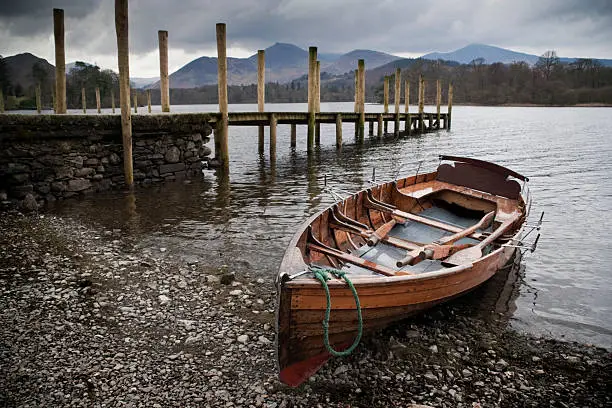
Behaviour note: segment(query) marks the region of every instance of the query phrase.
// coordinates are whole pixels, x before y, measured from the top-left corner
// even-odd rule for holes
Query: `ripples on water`
[[[422,160],[422,172],[435,170],[439,153],[480,158],[507,166],[530,177],[533,196],[532,221],[545,211],[545,224],[537,251],[525,260],[525,275],[513,317],[514,326],[522,330],[612,347],[612,274],[608,273],[612,262],[609,214],[612,209],[612,142],[608,132],[612,127],[612,117],[610,108],[567,108],[469,107],[455,106],[453,113],[453,130],[401,139],[386,138],[382,141],[368,137],[362,147],[354,144],[354,124],[344,124],[343,131],[345,145],[339,152],[335,148],[335,125],[321,125],[321,147],[309,157],[306,153],[306,126],[298,126],[298,144],[294,152],[289,147],[289,125],[279,125],[276,166],[270,167],[267,143],[264,155],[257,155],[257,127],[230,127],[231,174],[229,179],[219,177],[214,171],[205,171],[202,178],[189,184],[175,183],[137,190],[136,202],[119,192],[60,202],[53,211],[110,228],[120,228],[135,237],[141,246],[163,247],[212,267],[227,264],[236,269],[248,269],[262,275],[274,275],[287,244],[299,224],[334,200],[322,190],[326,173],[329,185],[350,191],[358,190],[368,185],[375,167],[378,181],[413,174]],[[322,111],[352,111],[353,103],[322,103]],[[305,111],[306,104],[268,105],[268,111]],[[173,106],[174,111],[216,111],[215,105]],[[233,105],[233,111],[255,111],[256,105]],[[380,111],[380,106],[369,105],[367,111]]]

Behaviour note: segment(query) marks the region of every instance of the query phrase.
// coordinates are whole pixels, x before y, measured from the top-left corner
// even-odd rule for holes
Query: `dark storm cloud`
[[[153,50],[156,45],[155,28],[170,29],[171,44],[189,51],[214,47],[215,35],[214,24],[219,21],[227,22],[228,40],[230,44],[250,48],[263,47],[277,41],[291,42],[302,46],[317,45],[323,51],[347,51],[357,48],[372,48],[395,52],[449,50],[472,42],[491,43],[503,46],[520,46],[545,49],[566,44],[588,44],[589,40],[583,35],[590,35],[600,42],[599,47],[610,51],[609,39],[612,34],[612,3],[608,0],[596,0],[587,4],[579,0],[501,1],[490,0],[454,1],[433,0],[415,3],[399,0],[308,0],[247,0],[217,1],[185,0],[175,3],[160,0],[132,1],[132,21],[135,28],[134,46],[137,51]],[[599,45],[591,42],[590,47],[594,49]]]
[[[539,53],[553,48],[564,56],[612,57],[612,2],[608,0],[583,1],[579,0],[468,0],[464,1],[430,0],[421,3],[398,0],[130,0],[130,47],[133,55],[144,55],[157,49],[157,30],[168,30],[171,50],[182,50],[188,54],[207,52],[214,55],[216,22],[227,22],[228,46],[254,51],[277,42],[289,42],[304,47],[315,45],[322,52],[345,52],[358,48],[368,48],[394,53],[424,53],[432,51],[448,51],[476,42]],[[6,49],[18,52],[48,48],[48,39],[52,34],[52,7],[65,8],[67,51],[85,60],[115,55],[114,0],[34,0],[16,1],[0,7],[0,54],[7,55]]]
[[[99,4],[104,0],[4,0],[0,10],[0,23],[9,29],[10,33],[18,36],[27,35],[34,35],[52,30],[52,8],[60,8],[65,10],[65,19],[79,19],[97,11]]]
[[[83,16],[95,9],[102,0],[26,0],[10,1],[4,1],[0,11],[0,17],[17,17],[26,15],[30,16],[38,14],[45,15],[47,11],[53,8],[60,8],[64,9],[69,8],[74,16]]]

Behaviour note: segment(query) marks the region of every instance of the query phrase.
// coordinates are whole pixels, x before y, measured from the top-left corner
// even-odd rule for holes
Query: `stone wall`
[[[93,192],[125,187],[123,171],[123,154],[120,115],[0,115],[0,201],[4,207],[17,204],[26,209],[36,209],[47,202]],[[150,184],[196,176],[200,174],[204,162],[208,161],[211,149],[205,146],[212,131],[205,114],[186,114],[182,115],[132,115],[134,184]]]

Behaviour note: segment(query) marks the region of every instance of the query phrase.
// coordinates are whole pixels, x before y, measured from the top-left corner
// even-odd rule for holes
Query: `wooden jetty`
[[[258,112],[229,112],[228,107],[226,39],[226,25],[220,22],[216,27],[217,48],[219,112],[204,113],[214,127],[215,161],[222,169],[229,170],[228,126],[255,126],[259,128],[258,137],[259,153],[263,152],[265,132],[265,127],[269,127],[271,162],[275,161],[277,125],[291,125],[291,146],[296,147],[297,124],[307,126],[307,150],[311,153],[320,142],[320,124],[336,124],[336,146],[340,148],[343,142],[342,123],[355,123],[355,138],[359,144],[364,140],[366,122],[369,136],[374,136],[374,125],[378,126],[377,137],[388,134],[389,122],[393,124],[392,136],[400,136],[435,131],[439,129],[451,129],[452,85],[449,84],[447,113],[441,112],[441,84],[437,81],[436,113],[424,112],[425,79],[420,76],[418,86],[418,113],[409,113],[409,83],[406,79],[404,98],[401,92],[401,69],[395,71],[394,104],[394,113],[389,112],[389,77],[384,78],[384,110],[380,113],[365,112],[365,60],[359,60],[355,72],[355,103],[353,112],[320,112],[320,62],[317,57],[317,47],[309,47],[308,60],[308,112],[266,112],[264,100],[265,94],[265,57],[263,49],[258,51]],[[115,24],[117,37],[119,69],[119,98],[121,107],[125,181],[130,188],[133,184],[131,102],[133,97],[135,114],[138,106],[137,94],[130,89],[128,34],[128,0],[115,0]],[[53,9],[55,49],[56,79],[54,95],[54,110],[56,114],[66,114],[66,85],[64,35],[64,10]],[[168,73],[168,31],[158,30],[160,65],[161,115],[169,115],[171,110]],[[96,90],[96,112],[100,113],[100,90]],[[147,111],[151,114],[150,90],[147,94]],[[112,111],[115,112],[115,93],[111,90]],[[82,107],[86,113],[85,91],[83,88]],[[402,98],[405,104],[405,112],[399,112]],[[2,101],[0,97],[0,111],[4,109]]]

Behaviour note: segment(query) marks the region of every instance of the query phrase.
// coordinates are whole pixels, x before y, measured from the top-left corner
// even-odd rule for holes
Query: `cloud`
[[[130,48],[135,60],[144,65],[154,64],[158,29],[168,30],[171,54],[187,57],[206,53],[213,55],[216,48],[215,27],[216,22],[227,22],[228,47],[253,51],[278,42],[289,42],[305,48],[314,44],[322,52],[347,52],[360,47],[395,53],[412,54],[453,50],[471,43],[484,43],[539,54],[553,48],[560,56],[612,57],[612,3],[608,0],[594,0],[585,5],[581,0],[515,0],[511,2],[499,0],[444,1],[437,0],[415,3],[401,0],[280,0],[130,0]],[[52,7],[65,8],[67,59],[112,61],[116,53],[114,18],[114,2],[110,0],[24,0],[13,2],[0,10],[0,54],[8,55],[12,52],[41,52],[49,59],[52,55]],[[157,72],[152,65],[148,71]]]

